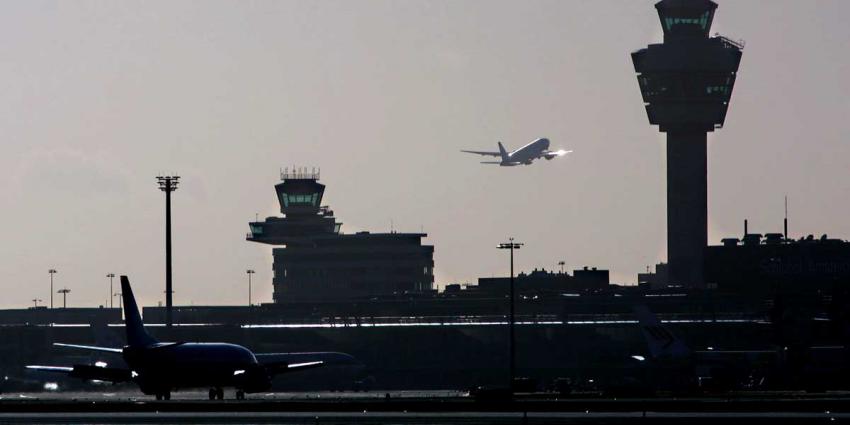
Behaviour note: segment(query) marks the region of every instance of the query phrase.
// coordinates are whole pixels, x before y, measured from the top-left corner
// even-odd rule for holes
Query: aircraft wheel
[[[217,397],[217,392],[215,388],[211,388],[209,391],[209,400],[215,400]]]
[[[219,387],[219,388],[216,389],[216,396],[218,400],[224,400],[224,393],[223,389]]]
[[[239,400],[245,400],[245,392],[242,390],[240,389],[236,391],[236,399]]]
[[[162,394],[158,393],[155,396],[155,397],[157,401],[161,401],[162,399]]]

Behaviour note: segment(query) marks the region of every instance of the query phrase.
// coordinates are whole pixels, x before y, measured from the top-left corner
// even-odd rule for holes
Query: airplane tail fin
[[[508,153],[505,149],[501,142],[497,142],[501,158],[503,161],[507,162],[509,158]]]
[[[131,347],[146,347],[157,343],[157,341],[147,333],[145,329],[127,276],[121,275],[121,287],[125,320],[125,325],[127,336],[127,344]]]
[[[690,355],[690,350],[684,342],[670,331],[645,305],[638,305],[633,308],[641,327],[641,330],[647,343],[650,353],[653,358],[684,359]]]

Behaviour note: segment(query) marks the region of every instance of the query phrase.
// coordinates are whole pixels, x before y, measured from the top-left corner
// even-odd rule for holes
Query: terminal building
[[[709,285],[725,292],[766,294],[796,292],[831,294],[845,292],[850,285],[850,243],[840,239],[829,238],[826,234],[818,238],[811,235],[797,240],[787,238],[781,233],[756,234],[748,233],[741,239],[735,238],[724,238],[721,245],[707,247],[705,256],[706,278]]]
[[[281,181],[275,188],[283,217],[269,217],[264,221],[251,222],[246,240],[273,245],[273,302],[361,299],[380,296],[433,292],[433,246],[423,245],[421,240],[428,234],[420,233],[380,233],[360,232],[345,235],[341,230],[342,223],[336,221],[332,210],[322,204],[325,186],[319,182],[319,172],[287,171],[281,173]]]
[[[520,272],[515,279],[516,290],[523,294],[560,294],[566,292],[595,292],[607,290],[610,283],[609,271],[592,268],[585,267],[573,271],[573,276],[563,272],[558,273],[541,269],[535,269],[528,273]],[[509,291],[510,277],[480,277],[478,281],[478,286],[471,290],[484,294],[505,294]]]

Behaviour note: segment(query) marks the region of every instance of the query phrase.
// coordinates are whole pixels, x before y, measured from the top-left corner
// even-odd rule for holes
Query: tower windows
[[[291,194],[283,193],[282,196],[284,207],[287,207],[291,205],[298,206],[316,206],[318,202],[318,193],[308,194]]]
[[[665,17],[664,22],[665,26],[668,31],[672,29],[676,25],[699,25],[702,30],[706,30],[709,22],[709,17],[710,12],[705,12],[698,17],[691,18],[681,17]]]

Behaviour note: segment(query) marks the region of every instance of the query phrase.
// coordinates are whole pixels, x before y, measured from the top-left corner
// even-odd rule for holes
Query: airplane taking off
[[[121,283],[127,344],[124,348],[115,348],[53,343],[57,346],[121,354],[128,368],[108,367],[101,363],[94,365],[75,365],[71,367],[49,366],[26,366],[30,369],[67,374],[75,378],[112,382],[135,382],[144,394],[155,395],[157,400],[169,400],[172,390],[188,388],[210,388],[209,399],[223,399],[223,387],[236,387],[236,399],[245,399],[245,394],[270,390],[272,378],[276,375],[333,364],[360,364],[349,354],[330,352],[255,354],[243,346],[224,343],[159,342],[146,332],[127,276],[121,276]]]
[[[503,166],[529,165],[536,159],[544,158],[548,160],[565,155],[572,152],[564,150],[553,151],[549,151],[550,141],[546,138],[540,138],[512,152],[507,152],[503,145],[498,141],[499,152],[474,151],[468,150],[460,150],[462,152],[488,156],[500,157],[502,161],[483,161],[482,164],[496,164]]]

